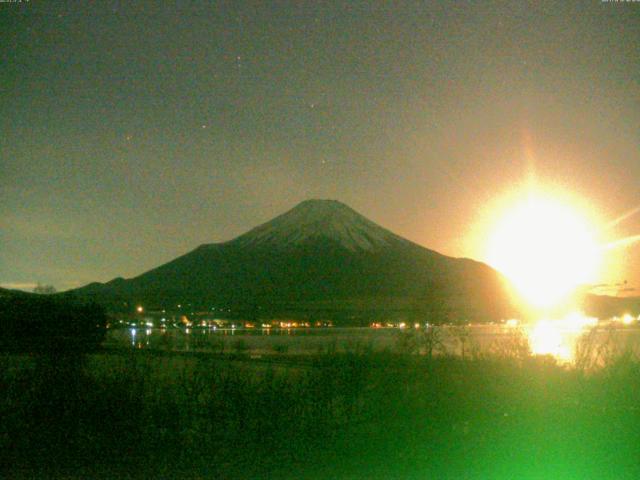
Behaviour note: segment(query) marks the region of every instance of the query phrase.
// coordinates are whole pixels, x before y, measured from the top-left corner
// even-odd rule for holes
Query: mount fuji
[[[279,216],[228,242],[201,245],[189,253],[131,279],[118,278],[106,283],[93,283],[72,292],[77,295],[92,297],[99,302],[114,305],[141,303],[159,308],[175,308],[177,304],[190,304],[195,308],[224,307],[234,315],[248,317],[328,318],[347,323],[363,323],[379,318],[436,321],[470,320],[475,321],[497,320],[513,314],[507,283],[500,274],[485,264],[471,260],[448,257],[409,241],[372,222],[343,203],[333,200],[307,200]]]

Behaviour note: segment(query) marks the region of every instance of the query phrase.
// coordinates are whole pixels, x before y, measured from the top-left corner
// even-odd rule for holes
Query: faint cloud
[[[37,286],[37,282],[10,282],[8,283],[0,283],[0,287],[2,288],[14,290],[27,290],[31,291]]]
[[[0,282],[0,288],[15,290],[33,291],[36,286],[45,284],[42,282],[6,282],[4,283]],[[77,280],[71,280],[73,281],[68,281],[56,282],[58,283],[54,286],[61,291],[77,288],[89,282],[84,282]]]
[[[618,294],[635,292],[637,289],[633,287],[626,282],[620,282],[618,283],[613,283],[609,284],[605,283],[593,285],[589,287],[589,292],[597,294],[606,294],[610,295],[613,294],[617,295]]]
[[[76,281],[68,281],[62,282],[61,281],[60,286],[62,290],[73,289],[77,288],[90,282],[83,282],[75,280]]]

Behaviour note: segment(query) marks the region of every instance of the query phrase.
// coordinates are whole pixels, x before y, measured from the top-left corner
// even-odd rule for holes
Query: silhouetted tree
[[[48,295],[56,293],[58,291],[51,285],[45,285],[38,283],[36,287],[33,290],[34,293]]]

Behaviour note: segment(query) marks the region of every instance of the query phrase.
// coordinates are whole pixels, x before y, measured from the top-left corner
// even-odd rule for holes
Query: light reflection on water
[[[637,325],[638,319],[628,314],[601,322],[597,318],[587,316],[579,312],[572,312],[561,318],[545,318],[524,327],[525,331],[532,353],[539,355],[550,355],[563,363],[579,363],[587,360],[601,362],[607,359],[599,358],[586,358],[585,355],[596,356],[600,357],[605,354],[612,356],[628,353],[640,358],[640,330]]]
[[[581,313],[574,312],[562,318],[556,319],[542,319],[527,327],[527,333],[531,350],[534,354],[543,355],[550,355],[564,362],[571,362],[574,358],[576,346],[578,341],[593,328],[597,326],[598,322],[598,318],[588,317]]]
[[[380,328],[271,328],[267,329],[213,328],[193,328],[183,329],[170,327],[166,328],[128,328],[110,330],[105,345],[111,347],[131,347],[141,349],[147,348],[171,351],[197,351],[219,353],[286,354],[311,354],[324,352],[397,350],[400,337],[414,329]],[[535,323],[521,326],[514,322],[503,325],[475,325],[467,327],[464,336],[453,327],[441,327],[441,354],[461,355],[463,351],[472,355],[495,353],[498,346],[502,349],[506,343],[524,340],[534,354],[551,355],[562,362],[573,362],[576,348],[583,337],[594,328],[596,320],[576,314],[560,319],[545,319]],[[636,326],[626,326],[613,331],[600,326],[593,330],[597,335],[592,338],[601,343],[614,341],[619,348],[626,348],[640,354],[640,329]]]

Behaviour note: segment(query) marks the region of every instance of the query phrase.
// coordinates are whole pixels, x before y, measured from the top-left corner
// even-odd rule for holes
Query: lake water
[[[170,327],[165,329],[155,328],[120,328],[110,330],[104,345],[113,348],[130,348],[188,352],[245,353],[252,355],[285,354],[298,355],[333,352],[382,351],[407,351],[412,335],[419,336],[425,334],[418,330],[393,328],[336,328],[248,329],[186,329]],[[511,356],[519,354],[528,345],[535,353],[552,355],[563,361],[573,361],[576,348],[590,351],[589,355],[616,354],[627,351],[640,357],[640,329],[636,326],[587,328],[575,330],[544,324],[517,328],[501,325],[479,325],[464,327],[436,327],[440,330],[432,339],[438,353],[457,355],[498,354]],[[425,340],[422,336],[421,349],[425,354]]]

